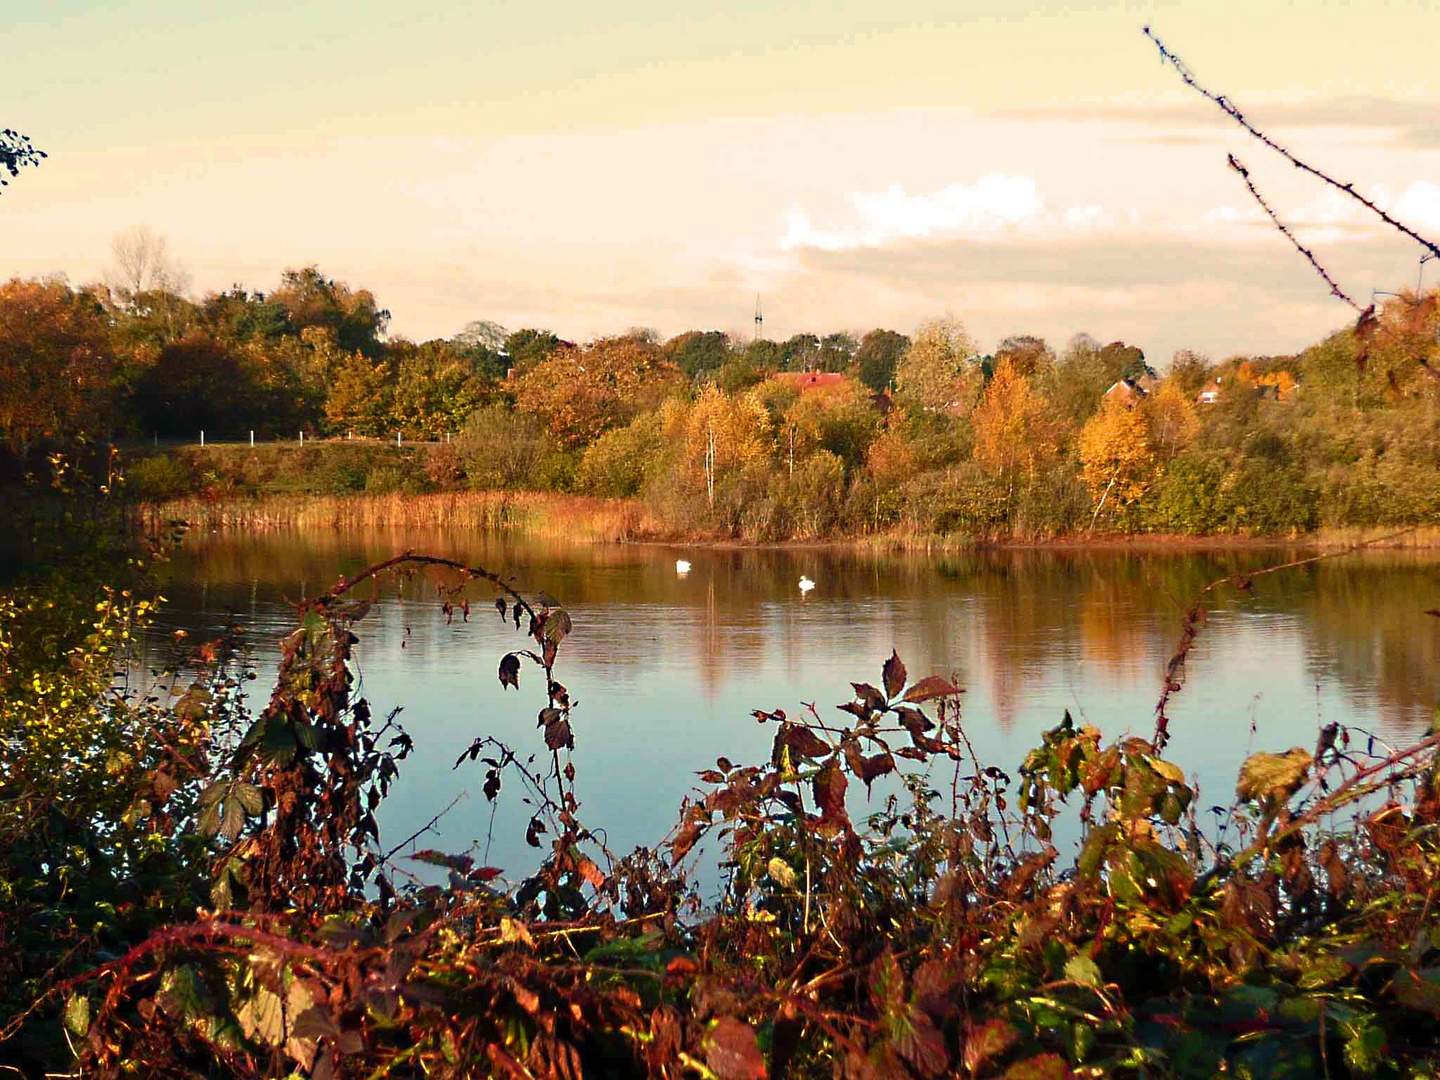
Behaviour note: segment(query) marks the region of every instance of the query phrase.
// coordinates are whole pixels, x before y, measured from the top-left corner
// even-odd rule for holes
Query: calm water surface
[[[663,837],[699,771],[723,754],[738,762],[764,760],[774,732],[751,719],[752,708],[793,710],[810,701],[824,710],[850,697],[849,681],[879,682],[879,665],[895,647],[913,675],[947,674],[964,687],[969,733],[981,757],[1010,770],[1067,709],[1109,733],[1149,733],[1163,665],[1174,650],[1182,613],[1205,583],[1225,574],[1282,560],[1276,552],[1154,554],[1018,551],[943,557],[881,558],[815,550],[720,550],[630,546],[570,546],[496,535],[386,530],[361,533],[303,532],[193,535],[164,571],[167,604],[150,650],[160,656],[168,631],[213,634],[234,614],[249,627],[264,688],[282,635],[294,626],[288,601],[317,592],[344,574],[406,549],[444,554],[515,575],[524,592],[547,591],[572,611],[576,630],[562,649],[557,674],[578,701],[574,723],[583,820],[605,827],[617,853]],[[1440,557],[1409,553],[1372,553],[1259,578],[1253,598],[1219,600],[1190,660],[1188,685],[1172,706],[1172,757],[1201,781],[1204,804],[1228,803],[1237,766],[1250,749],[1313,745],[1317,727],[1335,719],[1393,741],[1424,729],[1440,696],[1440,620],[1423,613],[1440,605]],[[501,691],[495,674],[500,655],[524,642],[489,606],[494,593],[476,588],[471,621],[447,624],[434,594],[438,576],[385,585],[373,610],[357,627],[363,690],[380,713],[397,704],[417,747],[381,817],[386,840],[397,842],[465,793],[422,845],[462,851],[491,827],[478,768],[450,766],[475,735],[491,733],[517,748],[543,747],[534,726],[542,692],[533,667],[522,670],[521,692]],[[490,862],[513,869],[530,863],[520,835],[527,814],[511,787],[495,822]],[[795,587],[803,573],[818,584],[806,598]],[[684,578],[674,568],[681,555],[693,565]]]

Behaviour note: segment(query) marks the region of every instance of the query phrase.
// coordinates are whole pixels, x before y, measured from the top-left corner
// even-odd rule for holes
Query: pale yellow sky
[[[770,333],[913,325],[939,313],[961,317],[986,344],[1008,332],[1125,337],[1162,360],[1177,346],[1223,353],[1294,349],[1346,317],[1255,211],[1223,163],[1233,150],[1356,295],[1415,281],[1416,253],[1273,161],[1163,68],[1139,28],[1148,21],[1209,81],[1298,150],[1400,209],[1415,226],[1440,234],[1440,76],[1432,59],[1440,17],[1436,4],[944,4],[918,0],[705,5],[651,2],[427,4],[257,2],[240,9],[166,1],[104,3],[18,1],[6,19],[1,123],[27,131],[52,157],[0,198],[0,273],[100,276],[114,232],[142,223],[165,235],[199,289],[272,285],[283,267],[309,263],[375,291],[394,313],[393,331],[415,336],[449,334],[471,319],[544,326],[577,339],[634,326],[747,330],[755,293],[763,294]]]

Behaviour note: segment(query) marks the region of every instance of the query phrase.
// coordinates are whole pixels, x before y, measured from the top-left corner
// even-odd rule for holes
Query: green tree
[[[508,366],[518,373],[522,373],[544,360],[565,344],[551,331],[540,329],[526,328],[512,332],[506,337],[502,353],[508,360]]]
[[[436,438],[458,430],[485,399],[486,389],[471,360],[443,341],[433,341],[418,345],[399,340],[386,346],[386,359],[395,376],[392,415],[395,428],[416,437]]]
[[[241,349],[221,341],[201,330],[161,349],[154,363],[137,378],[130,404],[141,430],[167,436],[193,438],[203,429],[211,439],[243,437],[249,428],[268,434],[276,429],[274,398],[254,357]]]
[[[667,359],[692,379],[719,369],[732,357],[732,349],[729,337],[721,331],[688,331],[670,339],[664,343],[662,350]]]
[[[855,354],[859,380],[877,394],[892,389],[898,362],[911,343],[907,336],[891,330],[877,328],[868,332],[861,340]]]

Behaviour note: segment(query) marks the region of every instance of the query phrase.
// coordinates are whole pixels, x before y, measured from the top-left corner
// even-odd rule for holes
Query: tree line
[[[1040,536],[1105,531],[1298,533],[1322,528],[1440,521],[1440,444],[1434,370],[1440,315],[1438,294],[1402,294],[1380,309],[1372,328],[1348,327],[1293,355],[1212,360],[1181,351],[1159,372],[1136,346],[1078,335],[1058,349],[1034,335],[1013,334],[985,352],[956,319],[932,320],[909,336],[890,329],[741,341],[719,331],[689,331],[664,340],[645,329],[577,344],[544,330],[474,322],[452,337],[418,342],[386,334],[390,316],[371,292],[330,278],[314,267],[285,271],[269,293],[236,287],[192,300],[158,239],[140,230],[116,241],[116,270],[107,284],[75,288],[59,278],[0,284],[0,433],[14,458],[79,432],[110,439],[246,439],[324,435],[441,441],[416,468],[349,472],[336,490],[534,489],[642,499],[678,531],[769,540],[874,531]],[[141,496],[162,497],[233,483],[237,466],[161,454],[136,463],[130,474]]]

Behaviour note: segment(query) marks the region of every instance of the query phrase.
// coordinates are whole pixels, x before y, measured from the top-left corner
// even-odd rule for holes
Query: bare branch
[[[1341,300],[1358,312],[1363,312],[1362,307],[1342,289],[1309,248],[1302,245],[1287,225],[1281,220],[1256,187],[1248,170],[1240,160],[1232,154],[1227,156],[1229,167],[1241,176],[1252,196],[1269,217],[1275,226],[1310,264],[1329,287],[1332,295]]]
[[[1435,255],[1440,257],[1440,245],[1422,236],[1384,210],[1371,200],[1356,191],[1353,183],[1343,182],[1310,165],[1256,127],[1240,109],[1225,95],[1217,94],[1201,85],[1181,58],[1169,49],[1147,24],[1142,31],[1156,46],[1163,61],[1171,65],[1187,85],[1216,105],[1253,137],[1288,161],[1295,167],[1354,199],[1382,221]]]

